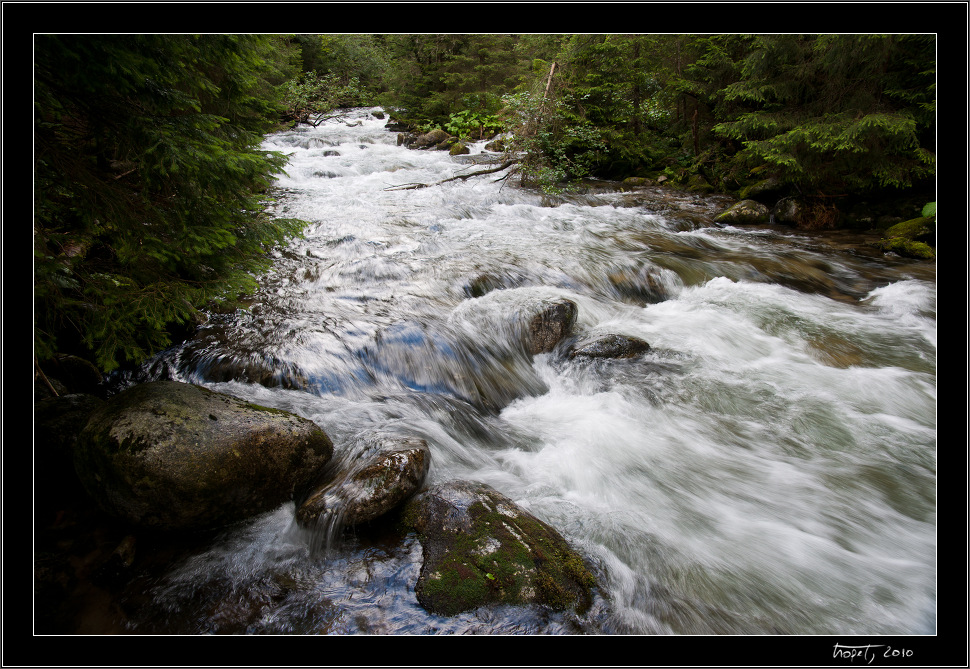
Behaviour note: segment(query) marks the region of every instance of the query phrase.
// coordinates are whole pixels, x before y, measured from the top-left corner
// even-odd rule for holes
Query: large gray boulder
[[[423,548],[424,562],[415,589],[417,600],[428,611],[444,615],[452,615],[488,604],[541,605],[557,610],[573,609],[582,612],[590,606],[595,579],[583,559],[554,528],[521,509],[510,499],[483,483],[452,481],[422,492],[406,504],[403,516],[405,525],[417,532]]]
[[[314,529],[322,520],[336,527],[352,526],[373,520],[385,514],[409,498],[423,485],[430,466],[430,452],[424,439],[386,439],[375,446],[376,453],[365,452],[347,467],[315,490],[297,508],[296,519],[303,526]]]
[[[137,525],[164,530],[199,530],[219,527],[273,509],[303,492],[333,455],[333,444],[324,431],[313,422],[285,411],[259,406],[191,384],[162,381],[135,386],[111,398],[92,415],[75,446],[74,463],[83,486],[105,511]]]

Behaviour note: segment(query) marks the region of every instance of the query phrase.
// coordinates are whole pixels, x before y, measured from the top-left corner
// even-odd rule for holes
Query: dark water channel
[[[807,233],[783,227],[733,228],[712,223],[726,201],[656,189],[628,192],[592,183],[587,192],[553,198],[511,187],[490,175],[417,190],[387,190],[392,185],[436,181],[474,167],[437,152],[409,151],[366,109],[316,128],[303,127],[268,137],[264,146],[292,154],[277,210],[313,222],[306,236],[283,251],[246,310],[212,317],[193,339],[153,361],[134,380],[173,377],[302,415],[322,425],[345,456],[374,433],[422,437],[432,448],[431,482],[467,478],[487,483],[555,527],[595,565],[602,589],[592,609],[582,616],[508,607],[484,609],[449,618],[430,615],[417,604],[413,590],[422,562],[418,540],[381,524],[325,542],[295,524],[292,503],[232,529],[176,547],[140,537],[138,571],[91,592],[85,631],[157,634],[238,633],[269,634],[934,634],[936,627],[936,282],[935,266],[867,252],[862,233]],[[510,314],[547,296],[571,298],[579,307],[578,337],[618,334],[644,338],[652,348],[636,360],[580,361],[544,354],[529,359],[506,350]]]

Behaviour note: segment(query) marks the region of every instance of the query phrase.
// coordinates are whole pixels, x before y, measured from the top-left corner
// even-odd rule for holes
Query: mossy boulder
[[[715,189],[707,180],[703,175],[695,174],[690,176],[687,182],[687,189],[692,192],[701,193],[711,193],[715,191]]]
[[[312,492],[300,505],[296,514],[297,522],[306,527],[315,527],[321,519],[328,519],[340,526],[352,526],[373,520],[393,509],[413,495],[423,484],[429,470],[431,456],[426,441],[416,439],[389,439],[381,441],[362,453],[345,469]]]
[[[901,238],[931,244],[935,243],[935,235],[936,221],[935,216],[929,216],[912,219],[898,223],[888,228],[885,233],[887,238]]]
[[[714,218],[715,222],[723,224],[734,225],[767,224],[770,220],[770,210],[764,205],[754,200],[748,199],[736,203],[724,212]]]
[[[452,144],[449,150],[449,155],[453,156],[470,154],[470,150],[468,146],[462,142],[459,141],[453,144]]]
[[[656,180],[645,177],[626,177],[621,183],[621,187],[626,188],[640,188],[656,186],[659,184]]]
[[[935,253],[931,244],[935,244],[935,235],[936,220],[935,216],[924,216],[895,224],[886,230],[884,239],[874,243],[875,247],[885,252],[890,252],[901,256],[919,259],[935,259]]]
[[[74,449],[74,464],[83,486],[105,511],[133,524],[160,530],[200,530],[220,527],[272,509],[300,494],[316,479],[333,454],[332,441],[314,422],[285,411],[263,407],[191,384],[161,381],[135,386],[112,397],[91,416]]]
[[[428,611],[443,615],[452,615],[488,604],[541,605],[557,610],[573,609],[582,612],[590,607],[595,579],[583,559],[554,528],[521,509],[508,498],[485,484],[453,480],[418,495],[406,505],[403,517],[407,527],[416,531],[423,546],[424,560],[415,591],[419,603]]]
[[[909,240],[902,238],[892,238],[890,239],[884,239],[874,243],[873,245],[885,253],[893,253],[900,256],[917,259],[931,260],[935,258],[935,250],[926,243]]]
[[[743,200],[751,199],[752,200],[773,199],[785,186],[778,177],[774,176],[769,177],[743,187],[738,196]]]

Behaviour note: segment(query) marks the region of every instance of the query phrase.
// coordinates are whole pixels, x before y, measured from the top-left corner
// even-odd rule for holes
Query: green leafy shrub
[[[451,114],[444,128],[449,133],[463,139],[483,139],[493,135],[502,129],[502,122],[493,114],[480,111],[464,110],[459,112]]]

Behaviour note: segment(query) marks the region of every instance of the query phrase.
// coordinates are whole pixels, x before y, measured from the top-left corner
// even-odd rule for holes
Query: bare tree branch
[[[521,162],[521,158],[507,160],[497,167],[455,176],[432,183],[414,183],[391,186],[382,189],[386,191],[403,190],[413,190],[438,185],[457,180],[465,180],[472,177],[484,175],[501,171],[514,164]]]

